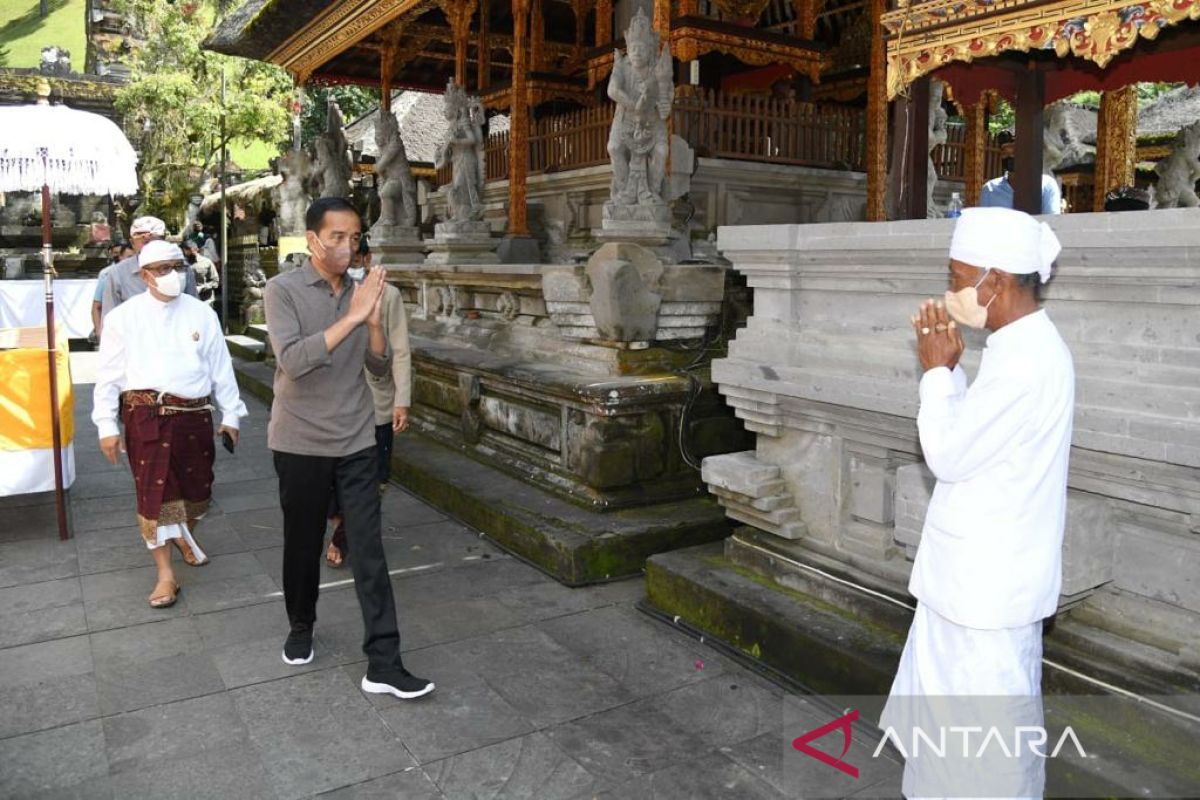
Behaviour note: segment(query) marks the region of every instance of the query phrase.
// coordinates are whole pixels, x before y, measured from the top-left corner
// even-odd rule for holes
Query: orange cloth
[[[45,348],[18,347],[14,349],[0,350],[0,451],[18,451],[53,448],[48,358]],[[70,370],[68,341],[65,336],[59,334],[56,354],[61,432],[61,443],[64,448],[74,439],[73,391]],[[21,329],[22,339],[28,341],[33,330],[41,330],[41,337],[44,342],[44,329]]]

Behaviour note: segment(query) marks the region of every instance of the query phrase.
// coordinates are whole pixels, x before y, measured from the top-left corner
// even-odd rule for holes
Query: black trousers
[[[392,454],[393,453],[394,435],[392,424],[388,422],[380,425],[376,425],[375,430],[377,447],[379,472],[378,476],[379,484],[388,483],[390,479]]]
[[[287,612],[293,630],[311,630],[315,623],[324,535],[331,496],[335,496],[342,510],[349,543],[348,558],[363,618],[365,633],[363,647],[371,672],[401,666],[400,643],[394,598],[381,538],[381,518],[376,449],[371,447],[345,457],[306,456],[273,451],[274,463],[279,480],[280,498],[284,521],[283,587]]]

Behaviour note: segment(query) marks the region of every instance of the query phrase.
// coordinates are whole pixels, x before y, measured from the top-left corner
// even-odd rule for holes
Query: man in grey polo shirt
[[[363,649],[369,661],[361,686],[365,692],[391,694],[402,699],[418,698],[434,691],[434,683],[414,676],[403,667],[393,593],[382,543],[374,422],[374,404],[362,369],[384,376],[390,367],[391,354],[381,319],[385,269],[376,266],[357,287],[345,274],[361,236],[361,221],[354,207],[344,198],[320,198],[306,212],[306,237],[310,256],[298,268],[271,279],[266,285],[265,304],[268,330],[277,361],[268,440],[279,481],[284,523],[283,588],[291,629],[284,646],[283,659],[288,664],[307,664],[314,658],[313,637],[326,518],[333,492],[340,502],[349,544],[349,559],[365,627]]]
[[[104,288],[101,311],[101,319],[118,305],[147,290],[147,285],[141,276],[141,268],[138,263],[138,254],[149,241],[165,239],[166,227],[162,220],[151,216],[143,216],[133,220],[130,229],[130,242],[135,254],[110,267]],[[190,269],[185,279],[184,292],[195,298],[197,294],[195,278]]]

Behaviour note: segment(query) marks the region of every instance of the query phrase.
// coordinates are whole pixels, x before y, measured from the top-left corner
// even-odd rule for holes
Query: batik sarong
[[[123,393],[121,405],[126,447],[135,485],[139,530],[148,547],[157,548],[173,538],[183,538],[203,561],[204,555],[192,538],[187,522],[201,518],[206,512],[210,503],[215,454],[211,410],[208,399],[188,399],[142,390]]]

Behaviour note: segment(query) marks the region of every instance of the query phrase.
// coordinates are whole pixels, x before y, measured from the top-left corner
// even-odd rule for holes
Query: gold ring
[[[930,333],[930,329],[927,327],[921,327],[920,331],[922,335],[927,335]]]
[[[942,323],[937,323],[935,327],[936,332],[941,333],[948,331],[948,326]]]

